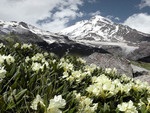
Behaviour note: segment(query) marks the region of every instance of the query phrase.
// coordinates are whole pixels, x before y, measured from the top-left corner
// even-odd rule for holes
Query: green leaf
[[[16,101],[20,100],[24,95],[26,93],[27,89],[24,89],[21,91],[16,95],[15,96]]]
[[[33,89],[35,86],[37,78],[37,74],[33,74],[33,75],[29,82],[27,86],[31,89],[29,90],[33,90]]]
[[[67,112],[69,113],[74,113],[74,112],[76,109],[76,107],[72,108],[72,109]]]
[[[4,109],[5,109],[5,103],[3,99],[3,97],[4,96],[0,95],[0,111]]]
[[[57,93],[63,89],[64,85],[60,86],[56,91],[56,93]]]
[[[110,111],[109,104],[108,106],[105,102],[104,105],[104,112],[107,113]]]
[[[15,62],[12,66],[12,67],[7,77],[12,77],[14,74],[16,70],[16,66]]]

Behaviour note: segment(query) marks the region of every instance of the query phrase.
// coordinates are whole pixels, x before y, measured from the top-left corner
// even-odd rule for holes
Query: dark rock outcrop
[[[92,64],[92,63],[97,65],[98,66],[103,69],[108,68],[114,69],[115,67],[117,70],[118,74],[125,74],[130,77],[133,77],[133,73],[132,75],[133,72],[130,62],[124,58],[115,56],[113,56],[110,54],[92,53],[94,54],[92,54],[89,56],[84,58],[88,64]]]

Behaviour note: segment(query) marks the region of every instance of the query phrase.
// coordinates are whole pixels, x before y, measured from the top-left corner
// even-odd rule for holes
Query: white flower
[[[46,68],[49,68],[49,64],[46,60],[43,65],[43,69],[45,64]]]
[[[81,71],[80,70],[78,71],[73,71],[71,76],[73,76],[75,78],[79,79],[81,76]]]
[[[21,49],[28,49],[26,48],[30,49],[32,45],[33,44],[23,44],[21,47]]]
[[[80,105],[84,107],[85,105],[88,106],[91,104],[92,104],[92,102],[93,100],[87,97],[88,98],[83,98],[83,100],[81,96],[81,100],[82,100],[80,104],[82,104]]]
[[[128,84],[123,85],[123,91],[127,94],[128,94],[132,87],[132,85],[128,83]]]
[[[45,62],[45,59],[43,55],[44,54],[38,53],[36,54],[31,58],[33,62],[34,61],[41,61],[42,59],[42,62]]]
[[[111,68],[105,68],[105,72],[108,74],[110,74],[112,70]]]
[[[19,45],[19,43],[16,43],[14,46],[14,48],[17,48]]]
[[[79,113],[94,113],[97,108],[98,104],[99,103],[93,103],[93,100],[85,96],[83,96],[79,95],[79,98],[81,99],[77,99],[79,102]],[[78,95],[77,93],[76,95]],[[80,93],[79,92],[79,94],[80,94]],[[91,108],[91,106],[92,106],[92,107]]]
[[[66,80],[68,80],[72,83],[74,81],[74,77],[70,76],[69,77],[68,76]]]
[[[91,73],[98,67],[94,64],[89,64],[91,65],[87,65],[84,67],[86,72],[90,72]]]
[[[56,55],[54,53],[50,53],[50,56],[53,57]]]
[[[3,68],[5,67],[0,67],[0,79],[1,81],[4,77],[5,78],[6,73],[7,71]]]
[[[64,68],[64,72],[65,71],[73,70],[73,64],[65,62],[60,62],[59,66],[63,67]]]
[[[121,104],[120,104],[117,106],[120,111],[127,113],[138,113],[138,111],[137,111],[135,106],[134,106],[132,101],[131,100],[128,102],[124,102]]]
[[[25,60],[25,61],[27,64],[30,60],[29,56],[27,56]]]
[[[37,95],[35,99],[33,101],[30,107],[34,110],[37,110],[38,103],[39,103],[43,106],[45,106],[44,102],[43,104],[43,99],[39,96],[41,95]]]
[[[44,52],[44,56],[48,56],[48,53],[46,52]]]
[[[4,47],[6,46],[2,44],[4,43],[0,43],[0,48]]]
[[[81,58],[78,58],[77,61],[83,64],[85,64],[87,62]]]
[[[78,91],[73,91],[73,93],[76,97],[77,100],[80,100],[81,96],[81,94],[79,93],[76,92]]]
[[[150,97],[147,98],[148,103],[150,103]]]
[[[140,107],[145,104],[145,102],[144,104],[140,98],[140,102],[138,104]],[[148,99],[147,99],[150,104],[150,98]]]
[[[63,98],[62,100],[62,96],[60,95],[57,96],[55,96],[53,100],[52,98],[50,101],[49,107],[48,105],[47,112],[50,113],[62,113],[62,111],[58,109],[60,108],[64,108],[66,104],[66,102]]]
[[[3,57],[9,65],[12,63],[14,63],[15,60],[14,57],[13,57],[10,55],[6,56],[3,56]]]
[[[112,74],[117,74],[117,69],[115,67],[112,71]]]
[[[94,104],[93,103],[93,107],[87,106],[85,106],[84,111],[83,113],[95,113],[95,110],[97,110],[98,103]]]
[[[63,72],[63,77],[61,78],[67,78],[69,76],[68,72]]]
[[[40,70],[38,69],[43,69],[43,66],[39,63],[35,62],[37,63],[33,63],[31,67],[32,67],[32,70],[38,72]]]
[[[121,80],[123,81],[127,81],[131,80],[131,78],[126,76],[124,73],[122,76],[121,74]]]
[[[53,64],[57,62],[56,61],[55,59],[53,60],[52,61]]]

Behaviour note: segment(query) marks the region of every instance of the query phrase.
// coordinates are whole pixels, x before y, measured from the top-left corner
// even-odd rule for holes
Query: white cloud
[[[150,7],[150,0],[142,0],[140,5],[139,6],[140,10],[141,9],[147,6]]]
[[[0,19],[7,21],[23,21],[36,26],[39,27],[41,27],[50,31],[56,32],[62,30],[70,20],[74,19],[78,17],[82,17],[83,15],[83,13],[79,11],[79,6],[82,6],[83,4],[82,0],[1,0],[0,3]],[[50,18],[52,20],[48,23],[40,23],[42,24],[41,26],[37,24],[37,21],[40,20],[46,20],[46,18]],[[64,20],[61,19],[65,18],[64,19]]]
[[[65,28],[66,28],[66,23],[70,22],[69,21],[69,19],[67,18],[63,19],[62,20],[60,19],[56,19],[53,21],[49,23],[43,24],[42,23],[41,28],[45,30],[49,30],[49,29],[53,32],[61,30]]]
[[[150,35],[150,15],[149,15],[146,13],[140,13],[136,14],[131,15],[133,16],[128,17],[128,19],[122,24],[130,26],[132,28],[137,29],[137,30],[145,33],[149,33]]]
[[[99,11],[95,11],[97,12],[93,12],[89,13],[89,16],[93,16],[100,15],[102,13]]]

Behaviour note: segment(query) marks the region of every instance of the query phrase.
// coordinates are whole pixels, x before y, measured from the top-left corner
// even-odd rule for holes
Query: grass
[[[132,64],[145,69],[150,70],[150,63],[142,62],[130,61],[131,63]]]

